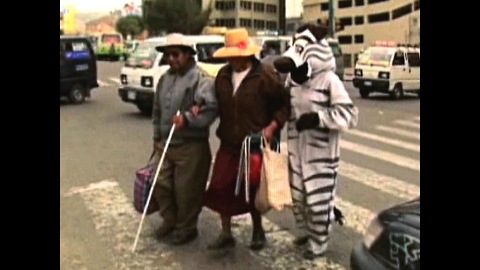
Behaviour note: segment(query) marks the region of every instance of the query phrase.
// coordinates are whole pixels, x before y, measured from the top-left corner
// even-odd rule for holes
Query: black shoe
[[[158,228],[155,232],[155,235],[157,239],[161,239],[167,236],[174,231],[174,226],[172,225],[168,225],[164,224]]]
[[[325,258],[324,253],[316,254],[315,255],[312,251],[308,250],[304,252],[303,255],[305,259],[312,260],[318,259]]]
[[[300,246],[304,245],[308,243],[308,236],[303,236],[295,238],[293,242],[295,246]]]
[[[266,243],[266,239],[264,231],[259,231],[261,232],[254,232],[252,238],[251,244],[250,245],[250,249],[253,250],[257,251],[263,249]]]
[[[191,230],[186,232],[178,232],[174,233],[174,237],[171,243],[174,245],[181,245],[186,244],[192,241],[198,237],[198,231],[196,228],[195,230]]]
[[[233,248],[235,245],[235,239],[231,236],[226,236],[223,234],[221,234],[216,240],[207,246],[207,249],[210,250],[220,250],[224,249]]]

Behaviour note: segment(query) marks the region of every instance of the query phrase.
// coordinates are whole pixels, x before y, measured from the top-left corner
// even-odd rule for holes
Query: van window
[[[106,34],[102,36],[101,41],[103,43],[114,43],[116,44],[121,43],[121,39],[120,35],[114,34]]]
[[[403,52],[400,51],[395,53],[392,64],[394,66],[401,66],[405,65],[405,56]]]
[[[198,43],[196,44],[196,48],[198,60],[198,62],[211,63],[226,63],[226,59],[222,58],[213,58],[213,53],[218,49],[224,46],[224,43],[220,42],[217,42],[213,43]]]
[[[144,63],[147,62],[153,63],[155,60],[158,53],[155,48],[163,44],[159,42],[143,42],[138,45],[138,46],[127,60],[125,66],[130,67],[139,67],[144,66]]]
[[[87,60],[92,58],[91,53],[87,43],[88,41],[84,40],[86,41],[67,41],[64,43],[65,59],[68,60]]]
[[[420,54],[416,52],[408,52],[407,54],[409,65],[409,66],[414,67],[420,67]]]

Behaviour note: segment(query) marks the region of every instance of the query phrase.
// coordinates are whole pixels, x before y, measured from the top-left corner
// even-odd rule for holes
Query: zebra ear
[[[312,29],[310,29],[310,30],[317,40],[319,41],[323,39],[327,36],[328,32],[328,27],[324,25],[316,24],[318,25],[312,25]]]

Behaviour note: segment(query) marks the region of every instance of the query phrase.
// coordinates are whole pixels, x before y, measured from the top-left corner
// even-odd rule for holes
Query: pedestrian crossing
[[[97,80],[98,83],[100,87],[116,87],[121,85],[121,82],[119,78],[115,77],[109,77],[109,78],[102,80]]]
[[[414,175],[419,177],[420,169],[419,155],[420,151],[420,116],[398,119],[376,126],[371,130],[354,129],[345,133],[340,144],[342,153],[339,170],[339,182],[360,184],[370,191],[369,196],[374,197],[380,194],[386,194],[399,202],[414,199],[420,195],[420,183],[407,178]],[[93,221],[100,237],[113,247],[112,252],[116,269],[134,269],[139,262],[142,269],[184,269],[169,246],[155,241],[152,236],[153,226],[151,222],[145,222],[137,248],[138,252],[133,255],[130,250],[141,216],[133,209],[131,196],[127,196],[119,186],[118,180],[109,179],[71,190],[66,196],[71,197],[80,196],[93,217]],[[253,259],[261,265],[270,269],[349,269],[349,261],[333,259],[328,256],[325,260],[312,262],[304,260],[300,249],[292,244],[294,237],[292,232],[268,219],[264,219],[264,225],[267,233],[268,247],[259,252],[248,251]],[[337,207],[342,210],[346,218],[344,227],[334,226],[333,234],[345,230],[364,236],[370,222],[378,211],[392,205],[387,205],[374,209],[358,204],[352,194],[339,190],[335,202]],[[249,214],[237,216],[233,219],[236,225],[234,232],[239,242],[238,248],[247,247],[251,236],[251,223]],[[387,164],[401,170],[408,170],[408,173],[386,173],[376,164]],[[219,223],[217,215],[205,208],[200,218],[215,220]],[[168,261],[169,265],[158,266],[159,256]],[[359,160],[345,159],[351,154],[363,157]],[[335,253],[350,254],[351,250],[335,250]],[[284,154],[287,148],[286,142],[282,142],[281,149]],[[362,165],[367,160],[372,164],[368,168]],[[345,241],[352,241],[342,235],[338,236]]]

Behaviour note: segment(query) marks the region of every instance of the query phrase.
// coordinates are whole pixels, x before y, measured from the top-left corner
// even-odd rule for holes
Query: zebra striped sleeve
[[[358,122],[358,108],[354,105],[349,96],[344,86],[342,81],[332,72],[328,76],[330,83],[331,103],[331,107],[319,111],[318,113],[320,121],[320,128],[326,128],[340,130],[345,130],[352,128],[356,126]]]

